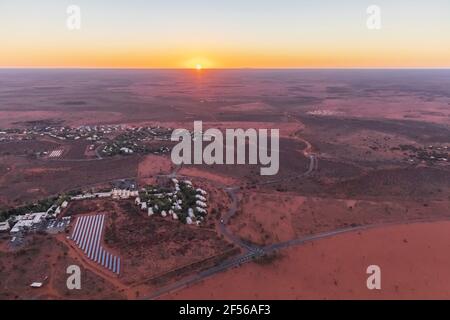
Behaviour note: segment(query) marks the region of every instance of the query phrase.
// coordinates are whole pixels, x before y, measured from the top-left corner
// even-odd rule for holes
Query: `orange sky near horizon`
[[[168,3],[131,0],[129,4],[121,3],[111,4],[101,0],[92,1],[78,0],[82,12],[81,29],[69,31],[66,27],[68,1],[44,0],[38,2],[21,0],[3,0],[0,4],[0,44],[0,67],[127,68],[195,68],[198,64],[205,68],[421,68],[450,68],[450,10],[450,4],[442,0],[432,0],[426,2],[399,0],[397,2],[378,0],[383,11],[382,29],[374,31],[366,28],[367,5],[355,0],[349,0],[341,4],[326,0],[312,3],[304,0],[257,1],[249,0],[245,4],[235,0],[213,3],[202,0],[193,0],[189,3],[177,0]]]
[[[112,48],[95,48],[95,50],[79,48],[44,48],[35,49],[31,55],[27,49],[19,50],[3,50],[1,60],[2,67],[73,67],[96,68],[194,68],[199,64],[204,68],[329,68],[403,68],[428,67],[433,68],[450,67],[450,52],[445,51],[439,52],[428,50],[413,51],[403,48],[359,50],[355,48],[342,48],[334,50],[332,54],[324,50],[318,49],[300,50],[296,52],[273,52],[263,49],[254,51],[196,50],[169,49],[160,51],[143,48],[124,47]]]

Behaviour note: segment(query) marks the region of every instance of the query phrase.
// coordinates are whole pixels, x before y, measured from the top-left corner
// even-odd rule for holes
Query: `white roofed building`
[[[34,282],[29,286],[32,288],[36,288],[34,289],[41,288],[43,285],[43,283],[39,282]]]
[[[35,225],[41,223],[47,217],[47,213],[45,212],[39,212],[41,213],[36,213],[28,214],[21,216],[17,217],[17,221],[13,227],[10,231],[10,233],[15,233],[25,230],[23,229],[31,228]]]
[[[10,226],[8,221],[4,221],[6,222],[0,222],[0,233],[3,232],[8,232],[10,230]]]
[[[138,197],[139,195],[139,191],[135,190],[136,191],[130,191],[130,196],[133,197]]]
[[[196,199],[200,200],[204,202],[206,202],[206,198],[204,196],[200,195],[196,195]]]
[[[207,207],[207,204],[202,201],[197,200],[196,203],[197,206],[205,208]]]

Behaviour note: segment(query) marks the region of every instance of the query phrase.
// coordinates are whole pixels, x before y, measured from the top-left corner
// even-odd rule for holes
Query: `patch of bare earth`
[[[431,219],[450,218],[450,201],[411,201],[405,200],[387,201],[378,201],[347,199],[339,199],[299,196],[294,194],[278,193],[267,193],[245,192],[240,198],[241,207],[230,222],[231,230],[245,241],[262,245],[270,244],[288,240],[303,236],[345,228],[383,223],[402,222]]]
[[[283,250],[271,263],[263,265],[252,263],[215,276],[181,291],[164,297],[170,299],[450,299],[450,274],[447,269],[450,264],[450,255],[444,254],[450,250],[450,222],[436,222],[391,226],[345,234],[308,243],[304,245]],[[366,270],[369,265],[377,265],[381,267],[381,290],[368,291],[366,283],[368,277]]]
[[[53,236],[37,234],[31,237],[24,247],[15,251],[0,251],[0,299],[119,299],[124,297],[118,291],[116,287],[112,285],[100,277],[90,270],[84,267],[77,256],[73,254],[69,248],[63,243],[59,241]],[[78,265],[81,269],[81,290],[68,290],[66,283],[68,275],[65,270],[71,265]],[[43,288],[34,289],[29,286],[34,282],[44,282]]]
[[[139,162],[138,169],[138,179],[140,184],[152,184],[156,182],[156,175],[162,175],[169,174],[172,169],[172,163],[169,157],[163,156],[151,155],[147,155]]]

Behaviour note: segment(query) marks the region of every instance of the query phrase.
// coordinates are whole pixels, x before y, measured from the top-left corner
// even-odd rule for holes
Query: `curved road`
[[[218,265],[178,281],[159,290],[144,299],[155,299],[170,292],[184,288],[197,282],[216,274],[252,261],[256,258],[260,257],[281,249],[317,239],[333,236],[341,233],[358,230],[363,227],[345,229],[309,237],[296,239],[287,242],[279,243],[263,247],[247,243],[231,232],[228,228],[229,221],[236,213],[238,206],[238,202],[237,191],[241,188],[238,186],[217,186],[223,189],[228,195],[231,201],[229,209],[221,218],[218,228],[219,232],[229,241],[241,248],[243,253],[239,255],[226,260]],[[296,176],[258,183],[257,185],[267,185],[309,176],[318,168],[318,162],[317,158],[312,152],[312,145],[307,141],[298,137],[297,138],[305,143],[306,147],[302,153],[311,160],[306,171]],[[177,166],[172,173],[165,176],[171,178],[182,177],[177,175],[179,168]]]

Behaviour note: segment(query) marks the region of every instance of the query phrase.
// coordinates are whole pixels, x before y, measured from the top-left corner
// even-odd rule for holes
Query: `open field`
[[[304,245],[280,251],[271,261],[264,264],[252,263],[216,276],[184,290],[164,297],[174,299],[437,299],[447,299],[450,294],[450,276],[448,269],[450,258],[444,253],[449,250],[449,238],[450,222],[437,222],[406,225],[397,225],[350,233],[306,243]],[[382,277],[382,291],[369,291],[366,286],[367,275],[366,270],[369,265],[377,265],[381,267]]]
[[[156,182],[157,178],[156,176],[159,175],[166,174],[172,171],[174,167],[169,157],[165,157],[152,155],[148,155],[139,162],[138,169],[138,182],[141,184],[151,184]]]
[[[87,268],[86,270],[81,264],[83,278],[85,278],[81,290],[75,290],[71,291],[67,289],[66,284],[67,275],[66,268],[71,265],[75,264],[79,265],[79,258],[65,245],[51,236],[41,235],[36,235],[29,241],[30,243],[27,247],[18,251],[10,252],[6,252],[0,251],[0,282],[1,286],[0,295],[2,299],[119,299],[125,297],[118,292],[117,288],[106,281]],[[44,282],[43,288],[37,289],[30,288],[31,282]]]
[[[20,248],[11,247],[9,234],[4,233],[0,242],[0,281],[2,299],[119,298],[277,298],[450,298],[449,280],[444,270],[450,263],[442,252],[448,251],[448,235],[450,215],[450,165],[448,158],[450,143],[450,74],[446,71],[354,71],[208,70],[199,74],[188,71],[82,70],[51,71],[0,70],[0,209],[12,208],[71,191],[110,190],[112,180],[134,179],[138,189],[147,185],[167,187],[172,178],[191,180],[195,186],[207,190],[208,212],[200,227],[156,215],[150,216],[134,204],[135,198],[84,200],[70,203],[62,216],[73,216],[104,214],[106,222],[102,243],[113,254],[122,257],[123,268],[119,276],[109,274],[84,257],[82,251],[62,233],[58,235],[29,234]],[[101,149],[125,132],[137,137],[142,127],[191,129],[196,120],[203,120],[203,129],[280,129],[280,170],[276,176],[260,176],[260,165],[173,165],[169,152],[128,153],[124,150],[106,156]],[[106,134],[104,139],[62,139],[38,133],[29,141],[24,131],[49,127],[58,134],[63,126],[73,129],[99,125],[123,129]],[[254,263],[247,263],[271,246],[347,228],[360,230],[283,249],[271,258]],[[65,265],[79,263],[90,282],[81,292],[73,293],[65,289]],[[365,287],[365,267],[370,263],[380,264],[385,272],[382,293],[370,293]],[[156,148],[174,146],[166,139],[143,140],[143,144]],[[48,281],[42,289],[30,290],[29,283],[48,276]],[[166,286],[175,285],[179,290],[167,297]],[[413,221],[438,221],[433,223],[407,224]],[[366,230],[357,229],[375,225],[380,228]]]
[[[445,219],[450,218],[450,201],[394,201],[379,201],[305,197],[292,194],[279,193],[275,198],[273,193],[248,192],[241,196],[241,208],[232,220],[232,230],[244,240],[261,245],[267,245],[310,235],[351,227],[397,222],[404,222],[422,219]]]
[[[86,162],[46,161],[40,161],[38,162],[22,158],[8,157],[2,160],[10,170],[0,178],[0,192],[8,197],[10,203],[15,203],[17,204],[34,200],[37,198],[84,187],[126,177],[136,177],[138,158],[127,158]]]

